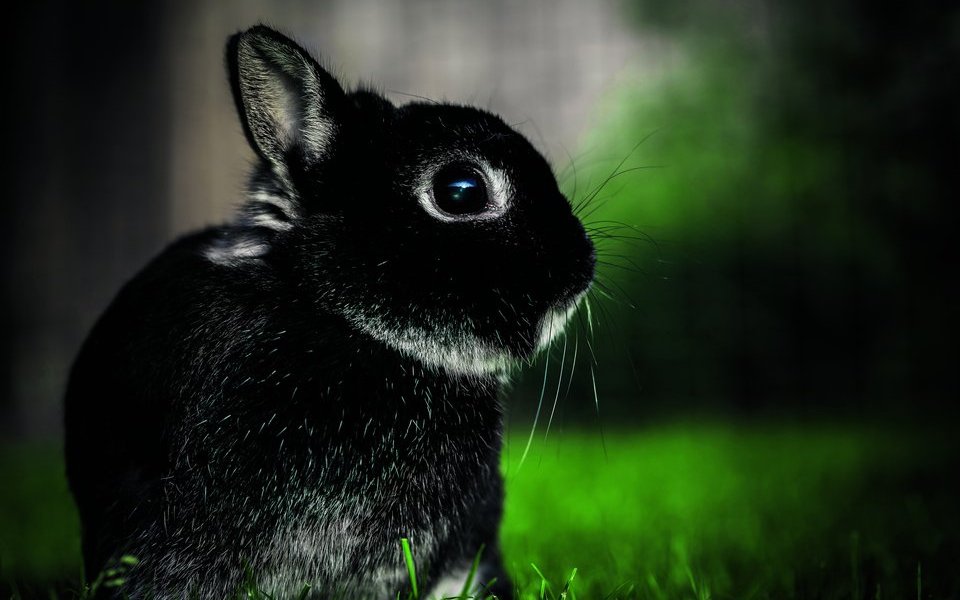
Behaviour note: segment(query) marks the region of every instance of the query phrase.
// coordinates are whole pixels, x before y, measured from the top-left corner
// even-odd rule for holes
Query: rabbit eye
[[[437,207],[446,213],[452,215],[467,215],[482,212],[487,208],[489,201],[488,191],[483,178],[476,170],[466,165],[450,165],[440,170],[434,177],[432,187],[433,197]]]

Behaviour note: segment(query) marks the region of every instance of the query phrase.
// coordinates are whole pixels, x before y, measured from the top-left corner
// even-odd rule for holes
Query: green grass
[[[606,454],[598,433],[555,434],[517,469],[521,440],[514,438],[507,470],[508,503],[502,535],[506,553],[520,581],[532,578],[531,562],[552,579],[561,581],[574,566],[579,568],[576,590],[582,598],[630,598],[916,598],[918,567],[942,597],[956,596],[958,580],[952,565],[959,537],[951,442],[926,433],[850,427],[700,424],[605,434]]]
[[[956,445],[951,438],[926,431],[854,426],[742,424],[712,423],[650,427],[626,431],[554,431],[545,444],[538,436],[522,467],[519,460],[526,443],[526,431],[510,437],[505,458],[507,504],[501,539],[508,567],[526,598],[637,599],[772,598],[947,598],[960,596],[960,578],[956,574],[960,520],[956,506]],[[54,580],[74,577],[79,572],[77,526],[62,477],[62,465],[54,448],[16,447],[0,453],[0,476],[6,484],[0,495],[0,555],[5,579],[39,582],[39,589]]]

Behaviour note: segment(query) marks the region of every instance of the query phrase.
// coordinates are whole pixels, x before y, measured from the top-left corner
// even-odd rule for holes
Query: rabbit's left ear
[[[234,97],[248,138],[255,151],[268,162],[277,175],[288,179],[291,161],[298,161],[300,166],[308,168],[318,164],[330,155],[338,132],[339,114],[345,102],[345,93],[334,77],[327,72],[302,48],[285,36],[265,26],[257,26],[231,37],[228,45],[228,61]]]

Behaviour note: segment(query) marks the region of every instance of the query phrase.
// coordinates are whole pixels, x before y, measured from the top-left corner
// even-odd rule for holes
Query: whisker
[[[595,293],[604,297],[611,300],[615,300],[614,299],[606,286],[604,281],[602,281],[598,278],[594,283],[595,287],[596,285]]]
[[[612,228],[604,230],[584,228],[591,237],[601,238],[594,242],[608,242],[627,243],[633,245],[643,242],[654,246],[659,249],[658,242],[648,237],[636,235],[632,235],[621,233],[615,233],[616,229]]]
[[[630,230],[638,234],[639,237],[654,245],[659,251],[660,247],[659,242],[654,238],[634,225],[631,225],[623,222],[605,219],[591,221],[585,225],[588,227],[593,227],[597,225],[604,226],[610,226]]]
[[[589,295],[583,300],[587,310],[587,321],[589,329],[590,338],[588,338],[587,342],[590,349],[592,356],[593,354],[592,345],[591,347],[590,341],[593,337],[594,333],[593,327],[592,310]],[[596,360],[594,355],[594,362]]]
[[[578,161],[581,168],[585,167],[589,167],[602,164],[607,163],[611,160],[611,156],[597,156],[589,161],[583,161],[584,158],[591,154],[595,154],[595,150],[585,150],[575,157],[574,158]],[[571,174],[570,164],[568,163],[560,172],[558,175],[558,182],[561,183]]]
[[[603,282],[599,280],[595,282],[597,285],[597,294],[620,306],[625,306],[637,310],[637,305],[623,289],[616,282],[612,281]],[[616,291],[607,286],[606,283],[616,286]],[[603,304],[598,304],[601,310],[606,310]],[[623,299],[617,298],[616,294],[622,295]]]
[[[620,304],[625,304],[634,310],[638,309],[639,304],[633,296],[617,281],[613,278],[601,276],[605,284],[608,284],[613,287],[623,300]],[[615,295],[608,285],[607,289],[610,294]],[[645,272],[644,275],[648,275]]]
[[[564,402],[568,398],[576,370],[580,335],[579,327],[576,333],[573,355],[566,388],[564,394]],[[579,307],[578,305],[577,310],[579,316]]]
[[[587,161],[582,160],[590,154],[595,154],[595,150],[587,150],[574,157],[578,162],[581,172],[585,169],[583,168],[609,163],[613,157],[607,156],[597,156],[591,160]],[[571,165],[568,163],[557,175],[558,183],[563,183],[572,173]]]
[[[590,336],[585,338],[591,359],[589,365],[591,377],[591,382],[596,414],[600,429],[601,441],[604,453],[605,459],[608,459],[604,430],[602,421],[600,417],[599,398],[598,390],[596,380],[595,366],[599,366],[596,354],[593,347],[592,340],[594,331],[593,326],[593,315],[589,295],[584,301],[587,311],[587,317]],[[594,289],[589,292],[593,293]]]
[[[627,183],[623,183],[616,188],[610,191],[609,193],[602,196],[597,195],[592,199],[587,202],[591,203],[596,202],[597,204],[592,212],[582,216],[585,218],[607,203],[611,199],[615,198],[627,187]],[[604,183],[603,185],[610,183],[612,179]],[[597,194],[604,189],[596,190]],[[622,174],[621,172],[616,175]]]
[[[609,261],[597,260],[597,264],[613,268],[616,268],[631,273],[647,276],[649,274],[631,261],[627,257],[616,255],[613,256],[632,263],[628,265],[620,264]]]
[[[638,141],[628,153],[619,162],[613,170],[611,175],[605,180],[591,196],[595,195],[607,183],[617,174],[626,162],[642,144],[659,131],[659,128],[652,131]],[[578,213],[583,203],[580,202],[574,212]]]
[[[590,211],[585,214],[581,214],[581,210],[588,208],[603,188],[615,179],[623,175],[642,170],[663,168],[663,165],[645,165],[622,170],[615,172],[609,176],[592,192],[581,202],[577,206],[574,211],[577,216],[583,219],[588,218],[596,212],[596,210],[603,206],[603,203],[596,206],[592,207]]]
[[[563,344],[560,368],[559,369],[559,375],[553,403],[548,420],[547,426],[545,430],[544,441],[546,441],[550,431],[557,406],[563,381],[563,376],[567,347],[567,338],[566,334],[563,334]]]
[[[607,447],[606,445],[603,424],[601,419],[599,403],[599,398],[597,388],[595,371],[593,363],[590,367],[593,394],[595,402],[595,410],[600,430],[601,442],[605,459],[608,460]]]
[[[545,364],[543,378],[537,407],[534,419],[530,433],[517,468],[518,473],[522,467],[528,455],[537,428],[539,417],[541,413],[543,401],[547,385],[550,362],[550,348],[547,348],[545,355]],[[552,334],[552,322],[551,324],[551,336]]]
[[[401,95],[418,99],[423,100],[429,102],[433,104],[440,104],[440,102],[434,99],[424,96],[416,94],[391,89],[387,89],[386,92]]]
[[[604,259],[618,259],[630,265],[635,268],[637,272],[647,275],[646,271],[636,263],[633,256],[623,253],[610,251],[605,247],[599,249],[596,253],[597,256]],[[621,265],[624,263],[616,263]]]

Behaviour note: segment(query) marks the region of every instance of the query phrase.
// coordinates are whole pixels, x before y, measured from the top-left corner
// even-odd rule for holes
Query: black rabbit
[[[231,83],[247,137],[260,159],[237,222],[184,237],[169,247],[123,288],[88,338],[73,367],[66,398],[66,456],[69,481],[82,517],[84,562],[90,577],[125,553],[140,559],[121,591],[131,597],[228,597],[250,572],[262,588],[282,598],[295,595],[309,582],[316,597],[384,600],[410,588],[398,540],[410,538],[423,596],[456,595],[480,546],[486,545],[477,583],[497,580],[490,589],[501,598],[511,598],[511,585],[500,563],[497,540],[504,491],[499,469],[502,428],[501,388],[512,365],[529,358],[557,334],[593,279],[594,248],[561,192],[545,159],[519,134],[490,112],[452,104],[414,103],[398,107],[371,90],[347,92],[305,50],[271,29],[259,25],[230,39],[228,50]]]

